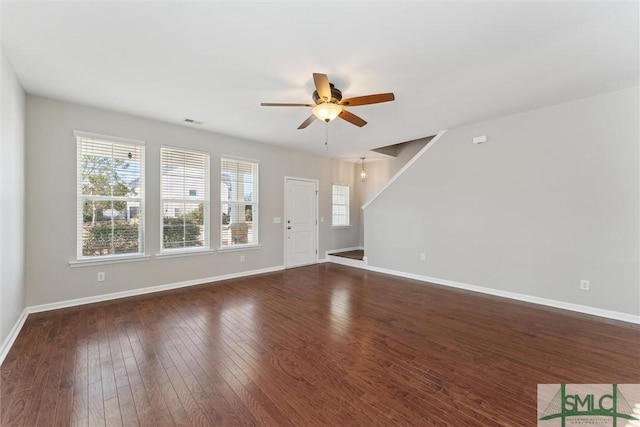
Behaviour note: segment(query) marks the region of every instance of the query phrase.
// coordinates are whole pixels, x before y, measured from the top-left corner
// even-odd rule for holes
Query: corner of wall
[[[361,209],[366,209],[370,204],[374,202],[376,198],[386,191],[388,187],[392,185],[394,181],[404,174],[419,158],[423,156],[425,152],[431,148],[447,131],[446,129],[438,132],[434,138],[428,143],[399,170],[393,175],[389,181],[372,196],[362,205]]]
[[[19,330],[21,318],[25,307],[25,180],[25,137],[26,95],[10,62],[0,45],[1,63],[1,98],[0,129],[2,142],[0,160],[0,210],[4,219],[0,224],[0,318],[0,354],[3,358],[11,343],[14,331]]]
[[[427,156],[422,152],[384,188],[365,204],[365,248],[370,266],[398,272],[466,284],[470,286],[582,307],[637,316],[640,312],[640,198],[640,165],[638,88],[634,87],[462,126],[448,131],[445,142]],[[582,279],[591,281],[591,290],[585,293],[579,286]],[[473,145],[473,137],[487,134],[488,142]]]

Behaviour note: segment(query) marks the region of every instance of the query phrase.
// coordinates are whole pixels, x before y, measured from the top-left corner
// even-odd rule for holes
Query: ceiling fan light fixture
[[[313,81],[315,86],[315,90],[312,95],[313,104],[291,103],[261,103],[260,106],[297,107],[313,107],[312,114],[303,122],[298,127],[298,129],[305,129],[317,118],[327,123],[338,117],[351,124],[360,127],[366,126],[367,122],[361,118],[344,108],[347,107],[354,107],[381,103],[395,100],[395,95],[392,93],[383,93],[354,97],[343,99],[342,92],[330,83],[326,74],[318,73],[313,73]]]
[[[313,108],[313,114],[318,118],[326,122],[329,122],[336,118],[342,111],[342,107],[340,105],[330,102],[324,102],[317,105]]]

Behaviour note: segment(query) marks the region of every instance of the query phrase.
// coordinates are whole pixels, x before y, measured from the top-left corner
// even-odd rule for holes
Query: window
[[[250,161],[221,158],[221,182],[220,186],[221,208],[221,248],[243,245],[258,244],[258,163]]]
[[[161,239],[161,252],[189,249],[209,249],[209,154],[205,153],[168,147],[161,147],[161,202],[162,216]]]
[[[77,259],[92,259],[122,255],[144,254],[144,142],[75,131],[77,142]]]
[[[332,226],[350,226],[349,201],[349,185],[342,185],[334,184],[332,187]]]

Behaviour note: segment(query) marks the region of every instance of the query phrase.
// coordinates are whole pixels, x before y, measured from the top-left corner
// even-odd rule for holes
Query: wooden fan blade
[[[331,90],[328,78],[326,74],[313,73],[313,77],[317,92],[320,98],[324,98],[327,100],[331,100],[332,96],[331,95]]]
[[[346,106],[356,106],[372,104],[380,103],[385,102],[392,101],[396,98],[393,93],[381,93],[383,94],[378,94],[356,97],[345,99],[338,104]]]
[[[307,118],[298,128],[299,130],[305,128],[310,124],[316,119],[316,116],[312,114],[312,115]]]
[[[308,104],[288,103],[262,103],[259,105],[264,106],[275,106],[294,107],[304,107],[302,106],[309,107],[313,107],[316,105],[312,104]]]
[[[367,122],[361,118],[355,115],[344,109],[343,109],[339,115],[339,117],[359,127],[361,127],[367,124]]]

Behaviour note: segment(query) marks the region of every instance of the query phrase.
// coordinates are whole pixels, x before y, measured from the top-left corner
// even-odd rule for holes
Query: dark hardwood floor
[[[354,250],[342,252],[334,253],[330,254],[333,256],[348,258],[362,261],[364,258],[364,250],[359,249],[361,250]]]
[[[321,426],[374,425],[441,426],[536,426],[536,388],[538,383],[640,383],[640,330],[638,326],[384,275],[329,263],[212,284],[30,315],[1,368],[1,426],[76,425],[91,426],[177,425],[218,426]]]

